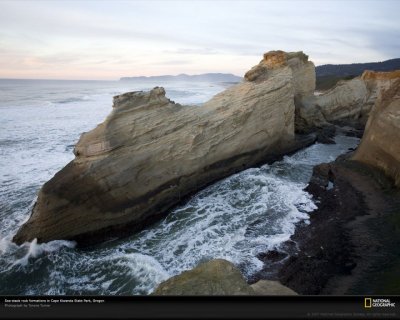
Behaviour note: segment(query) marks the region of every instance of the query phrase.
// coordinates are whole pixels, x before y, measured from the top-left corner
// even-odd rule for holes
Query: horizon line
[[[169,74],[152,75],[148,76],[141,75],[139,76],[122,76],[118,78],[110,79],[72,79],[50,78],[20,78],[0,77],[0,80],[32,80],[53,81],[117,81],[121,81],[122,78],[141,78],[139,77],[147,78],[156,77],[169,76],[174,77],[182,75],[192,76],[196,76],[210,74],[217,74],[232,75],[238,77],[243,78],[243,76],[240,76],[233,73],[217,72],[206,72],[204,73],[189,74],[185,73],[179,73],[175,75]]]
[[[143,75],[121,76],[119,78],[109,79],[72,79],[50,78],[20,78],[0,77],[0,81],[5,80],[29,80],[52,81],[110,81],[114,82],[121,81],[122,78],[135,78],[144,77],[148,78],[153,77],[170,76],[174,76],[185,75],[192,76],[208,74],[227,74],[243,78],[244,76],[240,76],[236,74],[229,72],[208,72],[192,74],[189,74],[182,72],[175,74],[170,74],[148,75],[149,76]],[[392,60],[400,59],[400,58],[392,58],[380,61],[360,62],[345,63],[340,64],[334,63],[328,63],[317,65],[315,65],[315,68],[322,66],[337,65],[346,65],[361,64],[380,63]]]

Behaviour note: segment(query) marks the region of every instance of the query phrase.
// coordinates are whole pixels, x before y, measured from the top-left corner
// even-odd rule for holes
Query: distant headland
[[[172,75],[148,76],[124,77],[120,78],[120,81],[141,81],[139,82],[148,81],[182,81],[211,82],[238,82],[242,80],[242,77],[237,76],[229,73],[203,73],[205,74],[191,75],[186,74]]]

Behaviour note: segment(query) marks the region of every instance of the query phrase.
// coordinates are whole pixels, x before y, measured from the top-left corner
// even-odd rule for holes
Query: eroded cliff
[[[364,126],[367,120],[372,107],[380,93],[391,86],[396,79],[400,79],[400,71],[384,72],[365,71],[362,76],[349,80],[340,81],[335,87],[319,95],[306,95],[302,98],[296,101],[296,130],[300,132],[306,132],[314,130],[317,127],[324,127],[331,123],[344,122]]]
[[[360,161],[379,168],[392,178],[397,187],[400,187],[400,79],[398,79],[386,90],[378,98],[372,110],[366,126],[366,130],[362,139],[360,145],[352,159]]]

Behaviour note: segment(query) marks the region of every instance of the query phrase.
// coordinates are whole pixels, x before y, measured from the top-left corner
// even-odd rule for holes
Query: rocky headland
[[[242,81],[219,94],[201,106],[183,106],[168,99],[163,88],[157,87],[149,92],[131,92],[114,97],[113,110],[106,120],[93,130],[82,135],[74,150],[76,157],[41,188],[30,218],[15,235],[14,241],[18,244],[37,238],[39,242],[61,239],[75,240],[82,246],[138,231],[166,215],[168,210],[193,193],[218,180],[241,170],[271,161],[315,142],[331,143],[338,125],[345,125],[347,134],[362,136],[361,144],[355,152],[350,152],[331,163],[316,166],[307,189],[318,203],[318,209],[310,214],[310,224],[300,223],[290,241],[283,244],[280,249],[260,254],[259,259],[265,262],[265,269],[252,276],[248,284],[232,264],[223,260],[213,260],[165,281],[155,290],[154,294],[246,294],[383,294],[400,292],[397,270],[400,265],[400,191],[400,71],[386,72],[365,71],[360,77],[339,82],[334,88],[315,96],[315,66],[303,52],[272,51],[265,54],[259,64],[247,72]]]

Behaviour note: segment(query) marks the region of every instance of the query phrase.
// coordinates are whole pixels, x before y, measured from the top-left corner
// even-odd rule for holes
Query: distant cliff
[[[220,73],[207,73],[203,74],[196,75],[180,74],[175,76],[173,75],[149,76],[150,77],[145,76],[131,77],[124,77],[120,78],[120,81],[141,81],[139,82],[148,81],[158,81],[162,82],[169,81],[193,81],[202,82],[200,81],[207,82],[239,82],[243,79],[240,77],[232,74]]]
[[[363,63],[343,64],[329,64],[318,66],[316,68],[316,75],[317,79],[316,84],[316,90],[326,90],[331,88],[340,80],[349,80],[357,76],[360,76],[365,70],[380,71],[385,71],[400,70],[400,58],[396,58],[380,62]]]

